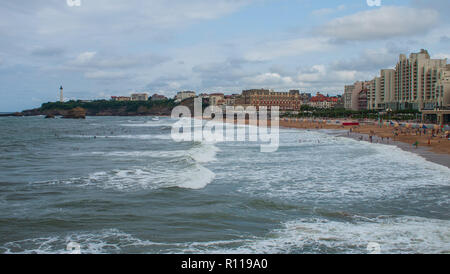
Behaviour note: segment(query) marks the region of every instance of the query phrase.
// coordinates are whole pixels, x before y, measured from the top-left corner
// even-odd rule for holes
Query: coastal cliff
[[[15,116],[33,116],[42,115],[49,117],[61,116],[65,118],[83,118],[86,116],[162,116],[170,116],[172,110],[177,104],[172,100],[166,100],[154,102],[148,101],[132,101],[132,102],[98,100],[89,102],[81,101],[71,101],[62,103],[58,102],[45,103],[39,108],[29,110],[25,110]]]

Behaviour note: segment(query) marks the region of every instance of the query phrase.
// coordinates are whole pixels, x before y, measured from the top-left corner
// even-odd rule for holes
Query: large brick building
[[[269,108],[273,107],[278,106],[280,110],[300,110],[300,108],[302,103],[299,91],[297,90],[292,90],[288,92],[275,92],[271,90],[263,89],[253,89],[251,90],[244,90],[240,101],[243,105],[248,106],[255,106],[258,110],[258,108],[263,106]]]

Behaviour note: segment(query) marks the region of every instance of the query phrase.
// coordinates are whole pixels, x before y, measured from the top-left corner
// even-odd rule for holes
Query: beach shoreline
[[[399,141],[392,141],[394,140],[382,142],[381,137],[374,136],[374,142],[372,143],[393,146],[397,147],[405,151],[416,154],[422,157],[431,162],[450,168],[450,155],[441,153],[437,153],[432,151],[427,147],[420,147],[416,148],[410,144]],[[335,136],[349,138],[359,141],[361,136],[363,138],[363,142],[369,142],[369,134],[355,133],[348,135],[344,132],[337,130],[331,130],[338,134]]]
[[[445,139],[439,140],[436,138],[432,139],[430,145],[428,145],[428,136],[393,136],[394,134],[390,132],[394,128],[390,128],[364,125],[350,127],[349,125],[345,127],[314,122],[309,123],[285,121],[280,118],[280,127],[287,128],[293,128],[309,130],[315,130],[319,131],[324,130],[331,130],[335,132],[336,136],[349,138],[370,143],[370,131],[373,135],[371,143],[375,143],[395,146],[405,151],[417,154],[429,161],[450,168],[450,141]],[[417,148],[412,144],[416,141],[420,142]]]
[[[395,146],[405,151],[413,153],[422,157],[431,162],[450,168],[450,141],[446,139],[435,138],[431,138],[427,135],[416,136],[406,135],[408,134],[395,136],[393,127],[369,125],[349,126],[345,126],[334,124],[321,123],[312,121],[304,122],[281,119],[279,121],[280,128],[288,128],[292,129],[322,131],[325,130],[334,132],[336,136],[349,138],[370,143],[370,136],[372,135],[372,143],[375,143]],[[413,146],[414,142],[418,142],[418,147]],[[244,124],[249,124],[249,120],[247,118]],[[254,122],[251,124],[259,126],[258,122]],[[270,119],[267,124],[270,126]],[[430,139],[430,144],[428,144],[428,139]],[[234,122],[237,123],[236,119]]]

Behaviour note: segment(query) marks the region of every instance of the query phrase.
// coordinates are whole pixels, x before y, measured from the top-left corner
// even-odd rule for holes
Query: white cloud
[[[320,34],[342,40],[374,40],[411,35],[418,35],[426,33],[438,22],[439,14],[436,10],[430,9],[419,9],[407,7],[384,6],[373,10],[359,12],[348,16],[337,18],[318,28],[317,30]]]
[[[357,71],[353,70],[334,70],[324,65],[314,65],[309,69],[301,71],[297,76],[296,79],[301,82],[314,83],[327,83],[339,82],[337,83],[350,82],[356,80]]]
[[[433,58],[438,59],[446,59],[450,60],[450,53],[439,53],[434,55],[433,54]]]
[[[87,72],[84,74],[86,78],[91,79],[119,79],[127,77],[127,74],[123,72],[111,71],[90,71],[92,72]]]
[[[324,8],[312,11],[312,15],[317,16],[323,16],[332,14],[336,12],[342,11],[346,9],[346,7],[345,5],[341,5],[336,8]]]
[[[381,69],[389,68],[395,66],[398,57],[400,53],[409,51],[407,50],[403,51],[398,49],[395,45],[387,45],[389,46],[377,49],[367,49],[363,51],[360,55],[350,58],[346,58],[342,60],[332,62],[332,68],[336,70],[346,70],[369,71],[378,71]]]
[[[309,38],[303,38],[287,40],[279,41],[275,41],[269,42],[260,46],[249,50],[248,54],[245,54],[245,58],[252,61],[261,61],[270,60],[281,57],[294,56],[298,56],[303,55],[308,53],[324,51],[331,49],[332,47],[329,42],[327,38],[317,38],[311,37]]]
[[[243,78],[243,81],[248,84],[260,86],[268,85],[272,86],[275,85],[280,86],[293,85],[294,83],[291,77],[284,77],[277,73],[264,73],[251,77],[247,77]]]
[[[112,33],[120,33],[141,30],[146,30],[148,35],[152,33],[175,28],[182,28],[194,22],[219,18],[236,11],[241,8],[257,0],[217,0],[213,1],[205,0],[171,0],[170,2],[166,0],[153,0],[149,1],[135,0],[103,0],[83,1],[81,6],[76,8],[68,8],[64,0],[59,3],[51,1],[38,0],[39,5],[33,6],[35,17],[39,23],[35,27],[38,33],[46,35],[64,34],[68,32],[77,32],[96,33],[102,36],[105,32]],[[105,28],[98,26],[107,26]]]
[[[84,65],[88,63],[96,56],[96,52],[84,52],[80,54],[79,54],[73,62],[73,64],[78,65]]]

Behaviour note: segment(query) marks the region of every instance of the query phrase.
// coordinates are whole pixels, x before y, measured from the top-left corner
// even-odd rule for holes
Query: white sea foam
[[[199,163],[206,163],[213,162],[217,160],[216,156],[220,149],[213,144],[209,143],[202,143],[196,144],[193,148],[186,150],[162,151],[121,151],[103,152],[97,151],[86,153],[75,153],[71,155],[76,156],[85,156],[94,155],[105,156],[109,157],[138,158],[148,157],[155,158],[171,158],[190,157],[194,160]]]
[[[307,218],[284,223],[281,228],[273,230],[263,237],[240,238],[232,240],[222,240],[199,242],[160,243],[141,239],[115,229],[105,230],[97,232],[76,233],[65,236],[57,236],[29,239],[7,243],[0,247],[0,253],[37,253],[41,254],[62,253],[68,253],[66,247],[68,243],[74,242],[80,245],[82,254],[121,253],[136,249],[143,253],[209,253],[216,254],[239,253],[243,254],[266,253],[368,253],[367,247],[369,243],[376,243],[380,245],[380,252],[389,254],[402,253],[426,253],[450,253],[450,221],[415,217],[397,217],[381,216],[376,218],[362,220],[357,218],[350,222],[341,222],[315,218]]]
[[[420,188],[436,188],[450,186],[450,168],[430,162],[414,153],[404,151],[394,146],[379,144],[372,144],[341,137],[337,137],[311,131],[285,132],[281,131],[281,144],[279,152],[267,155],[261,154],[242,153],[237,156],[233,155],[220,159],[224,165],[239,165],[243,167],[252,162],[252,168],[254,172],[241,174],[241,180],[247,183],[238,185],[238,191],[252,195],[278,198],[299,199],[358,200],[381,197],[393,197],[400,196],[413,189]],[[445,203],[450,202],[450,196],[440,202]],[[299,143],[299,139],[303,140],[305,144]],[[304,146],[299,150],[295,146]]]
[[[316,218],[308,219],[302,219],[285,223],[282,228],[271,231],[264,237],[257,237],[248,239],[214,242],[199,242],[188,244],[181,249],[181,253],[218,253],[222,254],[231,253],[239,253],[243,254],[262,253],[274,254],[279,253],[368,253],[367,247],[369,243],[376,243],[380,245],[382,253],[413,253],[450,253],[450,233],[448,229],[450,221],[444,220],[429,219],[418,217],[380,217],[365,221],[356,220],[349,222],[330,221]]]
[[[177,187],[191,189],[200,189],[204,188],[213,181],[215,177],[215,173],[204,167],[199,164],[193,164],[184,168],[171,168],[167,167],[163,169],[159,167],[143,167],[124,169],[118,169],[110,171],[97,172],[92,174],[87,178],[67,181],[77,183],[85,186],[94,186],[106,189],[114,189],[122,191],[135,191],[141,189],[153,189]]]
[[[143,123],[129,124],[120,124],[120,126],[127,127],[166,127],[170,128],[173,124],[172,123],[168,123],[148,122],[147,123]]]
[[[112,136],[101,135],[95,136],[97,135],[67,135],[64,137],[73,138],[88,138],[92,139],[93,138],[97,138],[126,139],[131,139],[150,140],[154,139],[163,140],[170,140],[172,139],[170,135],[168,133],[167,135],[161,134],[140,134],[136,135],[110,135]]]
[[[321,219],[304,219],[285,223],[284,228],[273,231],[269,237],[257,240],[235,250],[239,253],[253,252],[282,253],[300,253],[304,252],[311,253],[325,253],[329,252],[344,253],[365,253],[368,243],[373,242],[380,244],[382,253],[450,253],[450,233],[448,229],[450,221],[444,220],[429,219],[417,217],[402,217],[394,218],[384,217],[375,219],[371,222],[346,222],[328,221]]]
[[[193,159],[199,163],[206,163],[216,161],[216,156],[220,149],[213,144],[202,143],[201,145],[193,148],[188,151],[188,153]]]
[[[86,254],[119,253],[124,247],[141,246],[149,246],[155,244],[149,241],[142,241],[136,238],[131,235],[115,229],[110,229],[97,232],[92,232],[76,233],[65,236],[57,236],[38,238],[27,239],[19,241],[9,242],[0,247],[0,252],[7,254],[69,254],[71,251],[66,250],[69,243],[76,243],[80,245],[80,250],[82,254]]]

